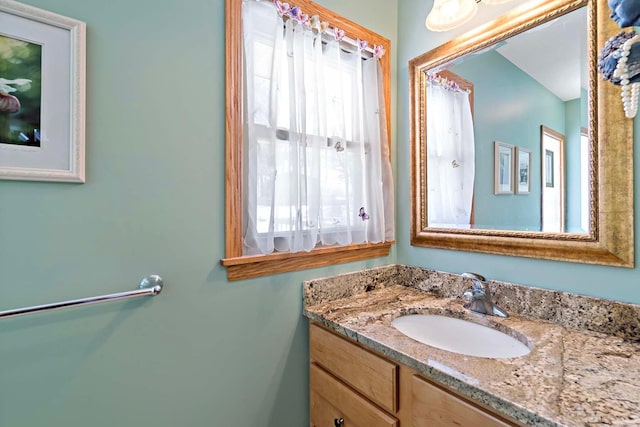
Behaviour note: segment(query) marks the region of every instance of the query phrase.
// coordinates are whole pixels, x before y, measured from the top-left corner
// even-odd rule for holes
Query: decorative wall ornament
[[[640,44],[636,43],[640,41],[640,37],[633,29],[629,31],[623,31],[610,38],[603,47],[598,58],[598,71],[602,74],[604,79],[621,86],[621,98],[626,118],[634,118],[637,112],[640,89]],[[634,0],[609,0],[608,4],[611,10],[611,18],[622,28],[640,25],[640,1]]]

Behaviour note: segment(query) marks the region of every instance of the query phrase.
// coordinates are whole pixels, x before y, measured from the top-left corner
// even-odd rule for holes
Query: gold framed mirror
[[[501,17],[409,61],[409,77],[411,112],[411,245],[418,246],[627,267],[634,267],[633,168],[633,121],[625,118],[620,99],[620,88],[602,80],[596,70],[597,56],[604,43],[621,29],[610,19],[607,0],[542,0],[525,3]],[[580,54],[583,64],[580,98],[575,129],[576,138],[582,145],[581,167],[581,185],[564,184],[565,178],[541,171],[562,160],[557,170],[565,174],[565,152],[554,156],[550,149],[541,150],[541,129],[550,127],[555,118],[537,120],[535,132],[518,128],[509,134],[502,131],[520,122],[512,117],[494,134],[481,132],[483,111],[515,111],[520,105],[512,101],[507,108],[485,103],[472,105],[474,150],[480,154],[491,150],[491,158],[476,155],[471,162],[475,170],[471,194],[465,199],[462,220],[439,220],[435,193],[455,182],[454,190],[443,191],[450,195],[460,184],[448,175],[435,174],[436,167],[429,155],[437,138],[428,119],[437,120],[445,109],[426,91],[440,71],[455,72],[464,71],[465,61],[509,44],[511,40],[533,33],[542,33],[557,26],[573,28],[566,20],[581,15],[585,31]],[[554,189],[562,201],[581,200],[582,212],[560,211],[561,222],[556,229],[548,227],[554,219],[547,216],[544,231],[542,225],[542,193]],[[493,148],[496,141],[512,144],[517,155],[503,157],[505,162],[522,158],[527,159],[494,165]],[[513,225],[509,219],[498,220],[501,215],[526,216],[518,213],[518,209],[538,216]],[[501,89],[484,95],[489,101],[500,98],[511,84],[502,80]],[[481,82],[473,81],[476,101],[483,96]],[[494,176],[507,191],[494,195]],[[570,186],[581,187],[581,195],[565,194]],[[447,159],[447,167],[458,168],[463,161]],[[568,224],[564,214],[578,218],[575,224]],[[553,44],[544,46],[548,51],[563,51]],[[556,126],[568,124],[568,112],[562,122]],[[440,108],[430,109],[429,100]],[[572,173],[573,167],[567,167],[567,174]],[[524,95],[525,91],[518,89],[516,93]],[[518,62],[507,57],[513,65]],[[546,194],[546,201],[554,198]]]

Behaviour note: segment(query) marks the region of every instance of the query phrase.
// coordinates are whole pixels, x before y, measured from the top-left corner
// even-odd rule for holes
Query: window
[[[389,108],[390,80],[389,41],[307,0],[296,2],[303,12],[320,17],[312,26],[319,26],[323,20],[345,29],[349,38],[365,40],[381,47],[388,53],[380,58],[362,58],[360,52],[350,53],[334,39],[319,36],[319,31],[303,27],[301,20],[283,18],[275,11],[284,4],[250,0],[246,2],[227,0],[227,28],[226,243],[226,257],[222,262],[232,280],[387,255],[393,239],[393,194],[389,157]],[[365,89],[371,84],[375,90]]]

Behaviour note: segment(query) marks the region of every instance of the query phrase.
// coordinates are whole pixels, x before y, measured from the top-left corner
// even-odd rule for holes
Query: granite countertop
[[[511,315],[505,319],[474,313],[464,308],[459,295],[470,285],[457,275],[412,267],[394,265],[329,278],[307,281],[304,285],[304,316],[319,323],[425,375],[449,386],[467,396],[528,425],[545,426],[569,426],[640,425],[640,306],[500,282],[490,282],[497,304]],[[519,358],[493,359],[461,355],[422,344],[402,334],[391,325],[392,320],[405,314],[442,314],[493,327],[519,339],[533,349],[530,354]]]

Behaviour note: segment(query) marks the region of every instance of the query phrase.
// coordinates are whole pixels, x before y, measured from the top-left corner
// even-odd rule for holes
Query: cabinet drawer
[[[511,427],[516,426],[480,408],[417,376],[412,376],[412,383],[413,396],[412,413],[413,427],[430,427],[434,426],[445,427],[451,426],[498,427]]]
[[[337,419],[344,418],[343,427],[398,427],[398,421],[374,405],[314,363],[310,363],[310,418],[312,427],[333,427]]]
[[[310,350],[311,360],[316,362],[328,371],[352,387],[371,400],[390,412],[395,413],[397,409],[397,384],[398,366],[314,324],[310,324]]]

